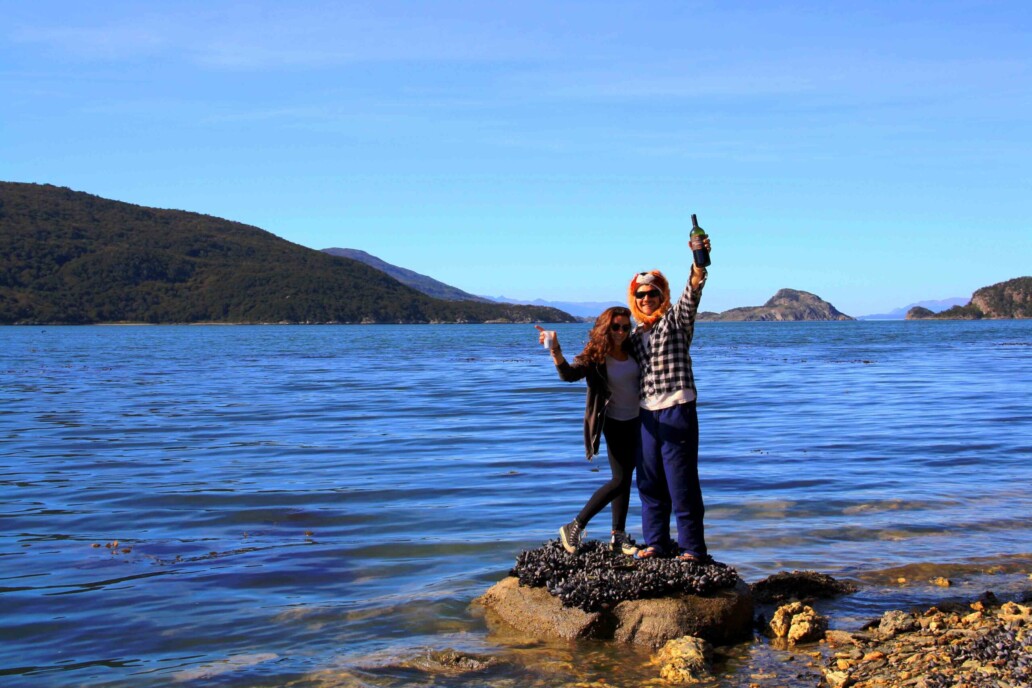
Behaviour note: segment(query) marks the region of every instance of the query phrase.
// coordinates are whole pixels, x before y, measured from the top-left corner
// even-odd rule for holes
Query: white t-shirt
[[[623,362],[607,355],[606,362],[608,381],[611,394],[606,410],[606,416],[614,420],[629,420],[636,419],[639,414],[639,367],[636,361],[630,357]]]

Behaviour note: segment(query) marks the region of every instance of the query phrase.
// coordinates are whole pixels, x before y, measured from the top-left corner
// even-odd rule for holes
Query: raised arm
[[[582,379],[587,375],[587,370],[585,367],[569,364],[563,355],[556,332],[546,330],[537,324],[535,326],[539,333],[539,343],[549,345],[549,351],[552,357],[553,362],[557,369],[560,379],[567,382],[574,382]]]
[[[707,269],[699,267],[692,262],[691,272],[684,291],[672,307],[669,314],[670,319],[683,329],[693,327],[702,293],[707,277]],[[711,250],[711,243],[708,237],[701,241],[707,250]]]

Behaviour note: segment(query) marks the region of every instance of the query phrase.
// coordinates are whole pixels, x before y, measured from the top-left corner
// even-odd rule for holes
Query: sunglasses
[[[624,325],[613,323],[610,328],[612,332],[630,332],[632,327],[628,324]]]
[[[636,299],[640,300],[652,297],[659,298],[661,293],[657,290],[649,290],[647,291],[636,291],[634,295]]]

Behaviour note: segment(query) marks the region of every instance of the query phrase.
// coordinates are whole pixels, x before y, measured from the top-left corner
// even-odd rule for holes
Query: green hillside
[[[906,315],[907,320],[926,319],[941,319],[945,320],[958,319],[968,320],[989,319],[1023,319],[1032,317],[1032,276],[1023,276],[978,289],[973,294],[969,303],[962,306],[955,306],[939,313],[934,313],[923,308],[913,308]]]
[[[123,322],[170,323],[220,322],[231,323],[305,322],[380,323],[477,322],[577,322],[572,316],[552,308],[433,299],[358,261],[333,256],[289,242],[259,228],[196,213],[142,207],[49,185],[0,182],[0,323],[62,323],[77,324]]]

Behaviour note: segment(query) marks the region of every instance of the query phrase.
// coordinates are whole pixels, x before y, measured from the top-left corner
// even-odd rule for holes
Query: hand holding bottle
[[[705,268],[711,264],[709,253],[710,249],[710,244],[707,233],[699,226],[696,215],[692,213],[691,217],[693,228],[690,233],[690,240],[689,244],[693,252],[694,264],[700,268]]]
[[[706,252],[707,256],[711,250],[711,240],[707,237],[701,240],[693,239],[688,243],[693,252],[693,257],[700,248]],[[707,265],[712,264],[709,261]],[[696,265],[698,265],[698,261],[696,261]]]

